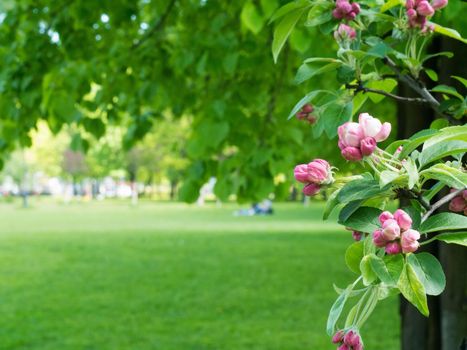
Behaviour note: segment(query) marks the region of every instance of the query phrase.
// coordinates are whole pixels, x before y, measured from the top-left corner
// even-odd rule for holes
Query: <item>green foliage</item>
[[[463,230],[467,228],[467,218],[466,216],[448,212],[444,213],[441,213],[431,216],[425,221],[420,225],[420,231],[424,233],[434,232],[438,231],[447,230]]]
[[[425,289],[423,285],[414,270],[411,264],[405,264],[399,279],[398,283],[398,287],[403,296],[419,310],[423,315],[428,317],[429,313],[427,302],[427,298]]]

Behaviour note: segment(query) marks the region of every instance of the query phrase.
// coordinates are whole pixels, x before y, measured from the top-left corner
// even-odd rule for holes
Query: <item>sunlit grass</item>
[[[31,209],[20,209],[17,204],[0,205],[0,349],[181,349],[334,349],[325,333],[325,324],[328,310],[336,296],[332,286],[333,281],[342,286],[354,277],[346,270],[343,255],[345,248],[351,241],[350,235],[335,224],[321,222],[321,204],[314,203],[308,209],[298,204],[275,205],[276,214],[271,217],[235,217],[231,214],[239,206],[229,205],[219,208],[212,204],[201,208],[179,204],[156,204],[143,202],[135,209],[123,202],[111,202],[72,204],[67,206],[42,201],[34,203]],[[397,297],[379,305],[370,327],[364,329],[367,349],[398,349]]]

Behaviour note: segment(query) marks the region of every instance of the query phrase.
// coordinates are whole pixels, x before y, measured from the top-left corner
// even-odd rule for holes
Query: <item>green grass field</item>
[[[352,274],[346,270],[343,254],[351,239],[350,234],[335,224],[320,222],[321,204],[312,204],[308,209],[298,204],[275,205],[276,214],[272,217],[233,217],[232,212],[239,207],[230,204],[218,209],[214,204],[200,208],[181,204],[141,203],[136,209],[123,202],[73,204],[66,206],[43,201],[33,203],[33,208],[22,209],[16,204],[0,204],[0,349],[94,350],[139,349],[182,350],[246,349],[283,350],[318,350],[335,349],[324,332],[327,313],[336,296],[332,286],[333,281],[342,286],[353,279]],[[399,350],[398,335],[399,323],[397,297],[381,303],[363,331],[367,350]]]

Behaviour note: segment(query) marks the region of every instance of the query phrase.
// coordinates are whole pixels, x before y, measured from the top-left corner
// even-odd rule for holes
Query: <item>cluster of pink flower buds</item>
[[[408,22],[409,26],[413,28],[418,27],[426,31],[426,26],[427,18],[433,16],[436,10],[440,9],[446,6],[449,0],[432,0],[431,3],[427,0],[406,0],[406,13],[408,18]]]
[[[360,10],[360,5],[356,2],[350,3],[349,0],[336,0],[336,6],[334,10],[332,12],[333,17],[336,19],[340,20],[344,19],[348,21],[354,20],[357,15],[359,14]]]
[[[336,31],[334,33],[334,37],[338,42],[345,41],[351,41],[356,38],[356,33],[355,29],[343,23],[341,23],[338,27]]]
[[[356,332],[351,330],[346,333],[342,330],[339,330],[332,338],[332,342],[335,344],[339,344],[338,350],[363,350],[363,344],[360,335]]]
[[[452,199],[449,205],[449,210],[455,212],[463,212],[465,216],[466,214],[467,216],[467,190],[464,190],[461,194],[457,196]],[[457,190],[453,189],[452,188],[451,192],[455,192]]]
[[[373,231],[373,243],[378,247],[384,247],[387,254],[409,253],[416,251],[419,247],[420,234],[418,231],[411,229],[412,223],[412,219],[405,211],[398,209],[392,214],[387,211],[383,212],[378,218],[383,228]]]
[[[312,113],[314,111],[314,107],[310,104],[307,103],[302,107],[300,111],[296,113],[296,115],[297,119],[302,120],[306,120],[311,124],[315,124],[317,119],[316,118]]]
[[[333,180],[332,172],[330,164],[326,161],[321,159],[316,159],[311,162],[307,164],[301,164],[296,166],[294,170],[294,176],[296,180],[306,185],[303,189],[303,193],[307,196],[313,196],[317,194],[320,190],[322,185],[330,184]]]
[[[377,119],[366,113],[361,113],[359,116],[359,123],[352,122],[348,122],[338,127],[338,134],[339,138],[338,145],[341,150],[342,155],[346,160],[353,161],[358,161],[362,160],[364,156],[368,156],[372,154],[376,148],[377,141],[378,142],[386,140],[390,133],[391,129],[391,124],[386,122],[383,124]]]

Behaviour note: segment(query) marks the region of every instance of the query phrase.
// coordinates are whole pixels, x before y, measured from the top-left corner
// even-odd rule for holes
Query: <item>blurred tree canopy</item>
[[[80,131],[72,139],[73,149],[85,151],[111,127],[123,126],[123,146],[129,151],[162,119],[186,117],[191,121],[182,156],[189,162],[180,194],[183,200],[193,201],[197,198],[199,189],[212,175],[218,178],[215,190],[220,199],[227,199],[230,194],[236,194],[239,200],[259,200],[274,192],[280,197],[287,195],[290,184],[291,165],[317,155],[334,159],[337,166],[346,166],[337,154],[335,144],[324,139],[311,140],[312,128],[297,121],[287,122],[285,117],[297,100],[307,92],[307,84],[294,84],[294,75],[304,56],[319,51],[321,56],[331,53],[334,42],[331,36],[325,41],[322,34],[302,29],[293,31],[290,42],[275,67],[270,50],[273,28],[268,22],[271,15],[285,1],[269,0],[227,2],[204,0],[109,0],[95,1],[73,0],[3,0],[0,4],[0,59],[3,64],[0,73],[0,155],[5,155],[16,147],[28,147],[31,143],[30,131],[36,128],[39,120],[45,120],[54,134],[68,124]],[[392,104],[379,104],[375,109],[387,115],[394,109]],[[144,156],[144,163],[156,162],[149,153]],[[330,79],[319,81],[321,87],[333,83]],[[122,162],[114,157],[109,162]],[[94,166],[92,171],[103,172]]]

